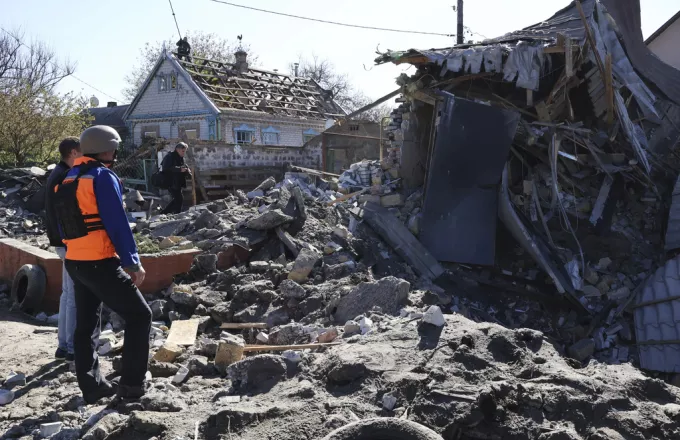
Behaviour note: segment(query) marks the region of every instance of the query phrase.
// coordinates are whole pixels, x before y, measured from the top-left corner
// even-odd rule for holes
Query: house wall
[[[673,23],[662,33],[649,43],[648,48],[664,62],[680,70],[680,18]]]
[[[206,118],[214,114],[212,110],[187,81],[181,73],[177,72],[177,89],[172,89],[169,82],[170,74],[175,71],[174,66],[166,59],[161,65],[143,93],[132,112],[128,117],[127,122],[133,134],[132,140],[135,145],[140,145],[142,140],[142,134],[145,126],[157,126],[159,137],[170,138],[178,138],[178,123],[200,123],[200,131],[199,135],[203,138],[208,139],[208,123]],[[162,73],[168,77],[168,91],[160,91],[158,78]]]
[[[228,168],[241,168],[270,166],[283,167],[289,164],[315,169],[321,169],[321,143],[310,143],[304,147],[267,147],[255,145],[245,146],[216,141],[205,141],[199,140],[187,142],[191,150],[190,154],[201,171]],[[167,150],[170,151],[179,140],[175,139],[169,143]]]
[[[325,121],[321,120],[305,120],[305,119],[272,117],[268,115],[259,115],[255,113],[247,112],[238,112],[230,111],[224,113],[221,117],[221,140],[227,143],[236,143],[234,128],[244,124],[253,129],[255,137],[254,145],[263,145],[263,140],[262,131],[270,127],[279,132],[279,146],[298,147],[302,147],[303,143],[303,133],[308,130],[314,130],[317,134],[323,132],[325,128]]]
[[[379,146],[380,128],[378,123],[366,121],[354,122],[350,121],[340,126],[335,126],[325,131],[323,135],[325,138],[325,145],[327,153],[326,162],[326,171],[338,174],[347,169],[353,163],[359,162],[365,159],[375,160],[380,158],[380,150]],[[363,137],[352,137],[346,135],[363,136]],[[365,137],[372,137],[377,139],[366,139]],[[388,143],[386,138],[383,147]]]

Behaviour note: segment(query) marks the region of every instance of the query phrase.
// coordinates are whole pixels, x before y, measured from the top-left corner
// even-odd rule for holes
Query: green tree
[[[88,113],[84,111],[86,107],[85,100],[72,94],[59,95],[50,90],[34,91],[27,86],[10,93],[6,93],[0,96],[0,161],[15,166],[22,166],[33,163],[45,164],[57,158],[58,146],[62,139],[68,136],[78,135],[88,124],[90,117]]]
[[[138,63],[125,78],[127,85],[122,92],[124,98],[130,101],[134,99],[162,53],[164,46],[168,51],[176,52],[176,40],[169,39],[152,43],[147,42],[140,50],[140,54],[138,58]],[[234,54],[240,46],[236,43],[231,42],[214,33],[197,32],[187,32],[186,36],[191,46],[192,56],[228,63],[234,63]],[[257,56],[251,53],[248,45],[244,45],[243,49],[248,53],[248,60],[251,65],[257,63]]]

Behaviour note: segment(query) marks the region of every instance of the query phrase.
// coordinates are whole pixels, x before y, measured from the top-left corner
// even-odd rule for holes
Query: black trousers
[[[149,338],[152,316],[150,309],[129,275],[123,270],[117,257],[95,261],[81,261],[65,260],[65,266],[74,283],[76,310],[76,327],[74,337],[74,347],[76,374],[79,386],[84,395],[96,391],[102,379],[100,372],[98,356],[94,345],[98,339],[100,330],[100,307],[102,302],[123,318],[126,324],[122,357],[122,373],[120,383],[131,386],[142,386],[148,366]]]
[[[182,209],[183,203],[183,196],[181,188],[177,189],[172,188],[168,190],[172,196],[172,200],[161,213],[166,214],[173,214],[180,213]]]

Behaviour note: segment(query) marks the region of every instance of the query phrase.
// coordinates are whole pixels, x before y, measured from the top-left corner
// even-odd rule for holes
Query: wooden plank
[[[166,343],[172,343],[185,346],[193,345],[195,341],[199,324],[199,319],[190,319],[188,320],[176,320],[172,322],[169,334]]]
[[[300,350],[318,348],[341,345],[341,342],[333,342],[329,343],[312,343],[308,344],[288,345],[246,345],[244,348],[244,352],[275,351]]]
[[[566,68],[565,73],[567,77],[571,77],[574,75],[572,39],[568,37],[565,40],[565,60]]]
[[[612,68],[612,58],[611,54],[607,54],[605,61],[605,68],[604,81],[606,89],[607,118],[607,123],[611,125],[614,121],[615,112],[614,107],[613,75]]]
[[[430,253],[393,214],[386,209],[373,203],[368,203],[361,209],[357,209],[350,211],[354,214],[364,218],[368,223],[406,262],[412,266],[417,273],[428,278],[435,279],[444,273],[444,269]]]
[[[264,329],[268,328],[267,323],[224,323],[219,327],[222,329]]]
[[[369,190],[371,188],[364,188],[362,190],[347,194],[343,195],[332,201],[327,203],[329,205],[327,206],[332,206],[338,203],[340,203],[351,198],[362,194]]]
[[[290,167],[295,170],[299,170],[306,173],[314,175],[325,175],[333,177],[340,177],[340,175],[323,171],[311,169],[294,165]],[[340,135],[337,133],[326,133],[324,134],[333,135]],[[378,138],[371,138],[374,139],[380,139]]]

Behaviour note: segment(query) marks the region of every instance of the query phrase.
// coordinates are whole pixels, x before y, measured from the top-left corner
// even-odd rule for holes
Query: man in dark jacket
[[[185,163],[184,159],[188,146],[185,142],[179,142],[176,146],[174,151],[166,155],[162,162],[161,168],[168,185],[168,190],[172,196],[172,200],[161,213],[166,214],[171,214],[180,213],[182,209],[183,201],[182,189],[186,187],[186,177],[190,175],[189,170]]]
[[[51,172],[47,181],[45,205],[47,233],[50,245],[55,247],[56,252],[63,261],[66,253],[66,249],[60,235],[53,203],[54,188],[63,181],[67,173],[73,166],[75,159],[82,156],[79,137],[69,137],[60,142],[59,149],[61,160]],[[61,360],[65,359],[71,363],[74,359],[74,348],[73,341],[76,322],[76,308],[73,281],[64,267],[62,273],[62,292],[60,300],[58,319],[58,347],[55,354],[55,358]]]

